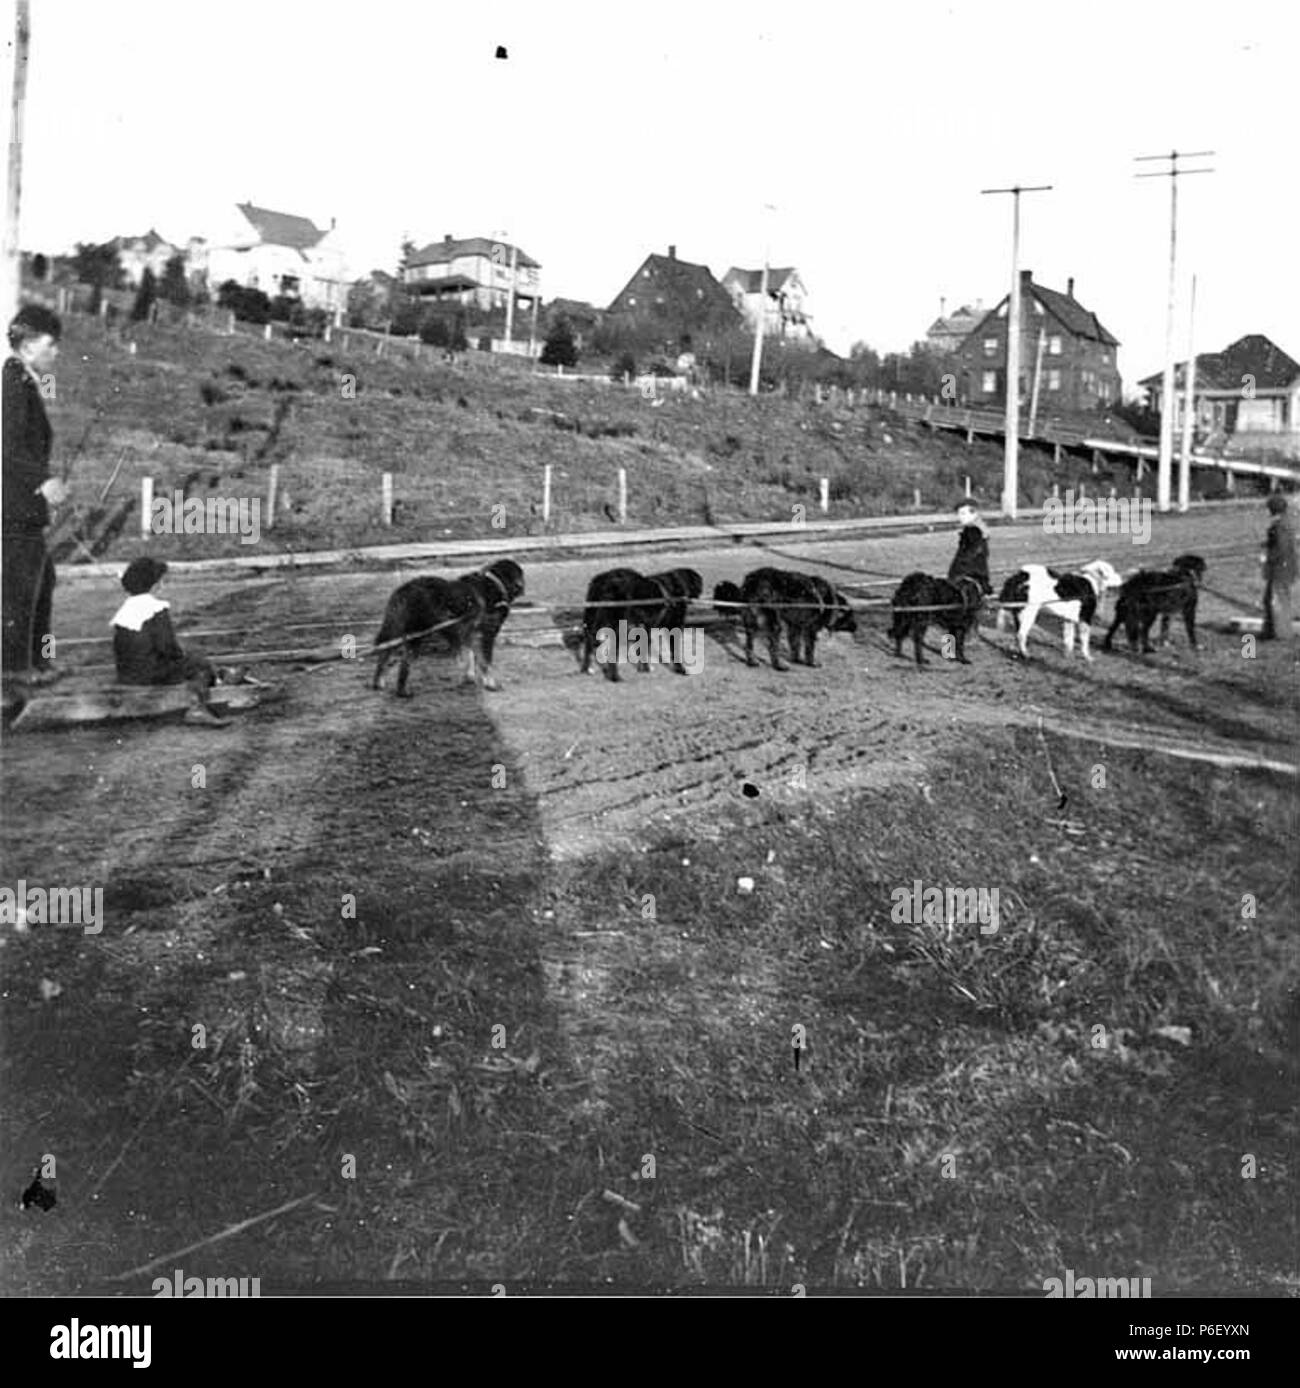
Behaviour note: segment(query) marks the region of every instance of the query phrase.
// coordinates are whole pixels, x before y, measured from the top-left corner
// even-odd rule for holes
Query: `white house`
[[[341,319],[351,281],[345,256],[332,218],[329,230],[320,229],[306,217],[278,212],[243,203],[221,219],[211,238],[191,240],[188,254],[190,269],[204,271],[212,293],[230,279],[246,288],[258,288],[273,299],[282,296],[300,301],[305,308],[324,310]]]
[[[765,304],[762,287],[763,271],[744,269],[733,266],[720,281],[751,328],[757,324],[761,311],[764,316],[764,333],[788,341],[812,343],[814,339],[810,318],[806,306],[806,290],[798,273],[793,267],[769,267],[767,274],[767,295]]]
[[[112,243],[118,252],[118,258],[128,284],[134,287],[140,286],[145,268],[151,269],[156,281],[161,281],[168,260],[180,253],[180,248],[168,242],[158,234],[156,230],[152,229],[143,236],[115,238]]]

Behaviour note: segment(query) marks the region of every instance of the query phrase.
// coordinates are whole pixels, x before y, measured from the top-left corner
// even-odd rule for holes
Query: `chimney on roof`
[[[451,234],[444,234],[444,244],[449,244],[452,242],[453,238]]]
[[[1020,280],[1022,293],[1028,290],[1032,281],[1032,271],[1027,269],[1020,270]]]
[[[670,244],[668,248],[668,259],[676,261],[676,244]]]
[[[1074,279],[1072,276],[1067,279],[1067,297],[1073,300],[1074,298]]]
[[[940,310],[939,315],[941,319],[945,315],[946,307],[946,300],[944,296],[940,296]]]

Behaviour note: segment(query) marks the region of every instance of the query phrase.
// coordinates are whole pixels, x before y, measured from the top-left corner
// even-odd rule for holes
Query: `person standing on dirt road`
[[[1291,524],[1286,498],[1279,493],[1273,493],[1267,499],[1268,512],[1275,517],[1269,527],[1261,560],[1265,573],[1264,617],[1261,639],[1291,641],[1294,635],[1291,592],[1296,572],[1295,534]]]
[[[66,501],[67,485],[48,474],[53,436],[44,405],[45,391],[57,358],[61,324],[57,315],[44,306],[32,304],[21,307],[7,328],[11,354],[3,364],[3,411],[2,498],[0,529],[3,640],[0,664],[4,677],[34,685],[47,684],[57,678],[47,653],[51,633],[51,614],[55,572],[46,548],[44,532],[50,518],[50,508]]]

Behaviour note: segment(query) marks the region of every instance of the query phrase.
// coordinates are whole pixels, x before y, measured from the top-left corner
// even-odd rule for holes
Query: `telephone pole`
[[[1185,369],[1185,401],[1180,458],[1178,497],[1178,510],[1185,513],[1190,507],[1190,456],[1194,441],[1196,356],[1195,351],[1195,314],[1197,279],[1192,275],[1188,323],[1188,357]]]
[[[759,309],[755,333],[754,345],[751,360],[751,371],[749,392],[751,396],[757,396],[759,392],[760,371],[767,305],[770,264],[770,225],[765,238],[764,261],[761,276]],[[763,210],[767,212],[775,212],[775,205],[763,204]]]
[[[1013,194],[1012,283],[1008,310],[1005,396],[1006,405],[1005,424],[1004,481],[1002,503],[1003,514],[1014,520],[1017,514],[1019,421],[1020,323],[1019,231],[1020,225],[1020,195],[1025,192],[1050,191],[1053,185],[1016,186],[981,190],[981,195],[1000,194]]]
[[[6,325],[18,308],[21,283],[20,214],[23,125],[30,38],[30,0],[17,0],[15,15],[11,137],[8,154],[8,175],[3,250],[0,267],[0,312]]]
[[[1135,174],[1136,178],[1168,177],[1170,181],[1170,245],[1166,325],[1166,344],[1161,407],[1161,427],[1157,482],[1157,509],[1162,512],[1170,511],[1175,407],[1175,349],[1174,345],[1176,290],[1177,209],[1177,179],[1179,175],[1210,173],[1212,169],[1179,169],[1177,160],[1211,157],[1215,151],[1201,151],[1186,153],[1172,151],[1166,155],[1136,156],[1134,162],[1169,161],[1170,168],[1156,172]]]

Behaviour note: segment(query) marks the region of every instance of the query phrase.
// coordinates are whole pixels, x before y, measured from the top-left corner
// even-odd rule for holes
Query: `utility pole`
[[[759,392],[759,380],[765,324],[769,271],[766,255],[761,275],[759,308],[755,332],[755,338],[751,361],[751,369],[749,393],[755,397]]]
[[[1005,424],[1004,481],[1002,503],[1003,514],[1014,520],[1017,514],[1019,421],[1020,315],[1019,235],[1020,219],[1020,196],[1022,192],[1049,191],[1053,185],[1016,186],[981,190],[981,195],[998,194],[1013,194],[1012,283],[1008,311],[1005,398],[1006,402]]]
[[[517,278],[517,269],[518,247],[512,243],[511,247],[510,278],[509,296],[507,300],[506,326],[505,331],[506,341],[508,345],[512,343],[512,336]]]
[[[6,325],[18,309],[21,281],[20,218],[22,146],[27,74],[30,39],[30,13],[29,0],[17,0],[15,16],[11,138],[9,147],[6,209],[2,261],[0,268],[0,312]]]
[[[1173,150],[1167,155],[1136,156],[1134,162],[1169,161],[1170,168],[1154,173],[1138,173],[1136,178],[1169,177],[1171,193],[1169,273],[1168,277],[1165,357],[1161,406],[1161,427],[1157,482],[1157,509],[1162,512],[1170,511],[1171,493],[1175,391],[1174,333],[1176,290],[1177,204],[1177,179],[1180,174],[1210,173],[1212,169],[1179,169],[1178,160],[1213,156],[1214,151],[1200,151],[1182,154]]]
[[[1186,512],[1190,505],[1190,458],[1193,442],[1196,363],[1195,348],[1195,308],[1197,279],[1192,275],[1188,324],[1188,356],[1185,372],[1185,400],[1179,475],[1178,508],[1179,512]]]
[[[770,231],[765,238],[764,261],[761,277],[759,309],[751,365],[751,372],[749,394],[756,397],[759,392],[759,379],[767,306],[770,260]],[[775,211],[775,206],[764,203],[763,210],[769,212]]]
[[[1045,328],[1040,326],[1031,398],[1028,433],[1031,440],[1036,433],[1038,411],[1040,395],[1040,384],[1046,337]]]

